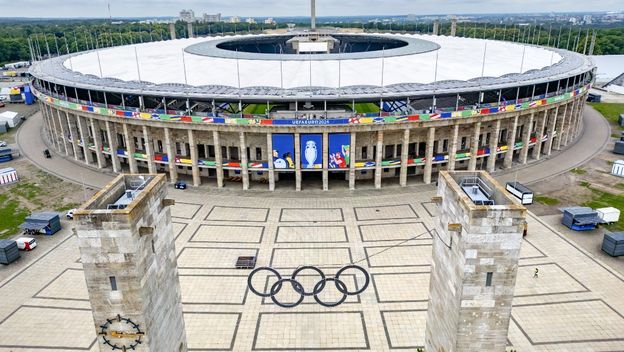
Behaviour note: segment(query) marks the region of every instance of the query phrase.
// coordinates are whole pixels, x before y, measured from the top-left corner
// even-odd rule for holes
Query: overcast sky
[[[309,14],[309,0],[217,0],[195,1],[151,0],[62,0],[57,1],[43,0],[0,0],[0,17],[108,17],[107,3],[111,4],[112,17],[176,16],[180,9],[187,8],[194,10],[197,17],[203,13],[221,13],[226,16],[230,15],[251,16],[305,16]],[[594,0],[590,1],[580,0],[317,0],[317,16],[356,15],[401,15],[410,13],[419,14],[499,13],[556,12],[589,11],[624,11],[624,0]]]

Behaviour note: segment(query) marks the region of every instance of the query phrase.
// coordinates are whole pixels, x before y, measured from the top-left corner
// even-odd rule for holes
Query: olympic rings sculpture
[[[302,266],[294,270],[290,278],[282,277],[278,271],[270,267],[260,267],[255,269],[249,274],[247,282],[250,290],[259,297],[270,297],[275,304],[283,308],[292,308],[301,304],[306,296],[313,296],[315,301],[319,304],[326,307],[335,307],[343,303],[348,296],[358,295],[365,291],[370,283],[370,277],[365,269],[357,265],[351,264],[344,267],[337,271],[335,277],[326,277],[322,270],[314,266]],[[364,274],[365,280],[363,287],[354,291],[349,291],[346,284],[340,280],[340,276],[348,269],[355,269],[360,271]],[[252,284],[252,279],[255,274],[263,270],[268,271],[277,277],[277,281],[270,287],[269,292],[261,292],[255,289]],[[296,280],[297,275],[306,270],[310,270],[314,271],[320,276],[320,280],[316,283],[311,291],[306,291],[302,284]],[[282,288],[284,283],[290,283],[295,292],[299,294],[299,298],[293,303],[282,303],[277,300],[276,296]],[[343,296],[335,302],[323,302],[318,296],[326,287],[327,282],[333,282],[336,288]]]

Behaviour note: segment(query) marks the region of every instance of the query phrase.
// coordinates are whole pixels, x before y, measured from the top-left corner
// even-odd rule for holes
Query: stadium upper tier
[[[244,39],[248,48],[252,36],[218,37],[183,39],[122,46],[72,54],[34,63],[31,72],[38,79],[60,85],[107,92],[162,96],[182,96],[198,98],[284,101],[296,99],[320,100],[377,99],[381,96],[385,99],[492,90],[550,82],[586,73],[592,70],[593,64],[588,57],[568,51],[510,42],[441,36],[398,34],[361,34],[358,36],[383,37],[404,42],[408,45],[395,45],[387,51],[376,42],[374,51],[362,51],[316,54],[281,54],[231,50],[237,47],[235,41]],[[270,47],[266,43],[272,36],[254,36]],[[274,36],[282,40],[285,35]],[[354,39],[359,35],[348,35]]]

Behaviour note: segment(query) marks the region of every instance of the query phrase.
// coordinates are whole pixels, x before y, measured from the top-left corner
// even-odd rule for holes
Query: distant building
[[[590,15],[584,15],[583,18],[583,23],[587,25],[588,24],[592,24],[592,16]]]
[[[179,18],[181,21],[188,22],[194,22],[196,21],[194,13],[194,11],[189,9],[190,10],[181,10],[179,14]]]
[[[208,14],[204,13],[202,17],[203,22],[221,22],[221,15],[220,13],[214,14]]]
[[[413,14],[408,14],[406,18],[406,21],[409,22],[413,22],[417,21],[417,15]]]
[[[264,20],[264,24],[274,24],[276,23],[274,19],[272,18],[268,18]]]
[[[251,24],[255,24],[256,22],[254,18],[247,18],[245,21],[246,23]]]
[[[229,18],[229,22],[232,23],[240,23],[241,21],[239,16],[232,16]]]

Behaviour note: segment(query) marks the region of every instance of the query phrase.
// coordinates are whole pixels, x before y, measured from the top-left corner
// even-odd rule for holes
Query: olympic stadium
[[[317,29],[268,34],[178,39],[97,49],[34,62],[31,70],[34,92],[38,96],[45,118],[45,130],[55,150],[97,168],[110,168],[115,172],[167,172],[171,182],[187,178],[195,186],[206,184],[222,187],[232,181],[244,189],[322,189],[373,186],[431,183],[439,170],[495,170],[519,166],[565,147],[580,134],[584,100],[595,76],[595,66],[589,57],[565,50],[510,42],[436,35],[351,33]]]

